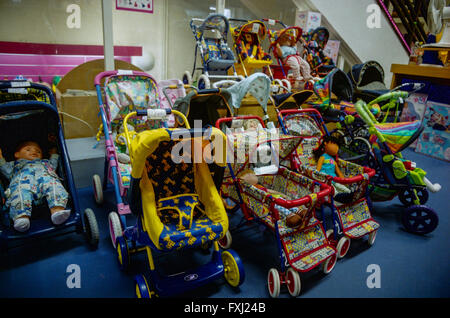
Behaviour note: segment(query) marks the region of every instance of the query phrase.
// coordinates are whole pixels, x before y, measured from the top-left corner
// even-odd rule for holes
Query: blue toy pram
[[[8,209],[4,204],[6,200],[5,191],[8,186],[8,182],[3,176],[0,180],[0,212],[1,216],[0,233],[0,250],[4,251],[24,244],[28,240],[45,236],[58,235],[74,232],[85,234],[89,245],[94,248],[98,246],[99,234],[96,218],[92,209],[87,209],[82,213],[79,204],[61,124],[54,96],[47,86],[25,81],[0,81],[0,101],[7,101],[0,104],[0,143],[4,157],[8,161],[14,160],[12,155],[18,142],[22,140],[36,140],[45,149],[55,144],[60,155],[57,173],[63,180],[63,184],[69,194],[69,200],[67,206],[72,211],[70,217],[64,224],[56,226],[51,223],[49,210],[46,204],[38,204],[33,207],[32,220],[30,228],[26,233],[19,233],[12,228],[8,215]],[[50,143],[50,135],[54,141]]]
[[[211,80],[225,80],[223,79],[239,80],[244,78],[238,75],[234,67],[235,59],[232,51],[228,46],[227,41],[227,37],[229,29],[229,24],[228,20],[224,15],[212,14],[205,19],[201,19],[195,18],[190,21],[190,27],[194,35],[196,42],[194,57],[194,64],[192,73],[185,71],[182,78],[183,84],[193,84],[194,71],[201,69],[202,73],[196,82],[199,89],[207,89],[211,87]],[[197,51],[199,51],[202,64],[202,67],[196,68],[197,56]],[[233,68],[233,75],[227,75],[230,68]]]

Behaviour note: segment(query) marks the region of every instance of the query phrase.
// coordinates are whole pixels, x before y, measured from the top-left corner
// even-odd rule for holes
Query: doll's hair
[[[313,155],[315,160],[317,161],[325,152],[325,143],[330,142],[339,146],[339,141],[336,137],[329,135],[325,135],[323,138],[321,143],[317,149],[313,150]]]
[[[34,144],[38,146],[41,150],[42,151],[43,151],[42,147],[37,141],[31,140],[26,140],[18,143],[15,149],[15,152],[17,152],[19,151],[26,146],[30,144]]]

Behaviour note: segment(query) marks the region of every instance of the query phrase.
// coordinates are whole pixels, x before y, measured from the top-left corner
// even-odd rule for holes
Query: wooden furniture
[[[429,66],[413,65],[392,64],[390,71],[393,73],[391,85],[391,89],[401,84],[403,78],[411,79],[424,80],[434,83],[444,85],[450,86],[450,67]]]

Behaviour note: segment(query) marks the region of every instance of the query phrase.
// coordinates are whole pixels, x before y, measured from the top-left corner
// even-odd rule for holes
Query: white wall
[[[381,28],[369,29],[366,22],[369,15],[366,11],[368,5],[378,3],[374,0],[308,0],[312,5],[316,7],[334,28],[341,37],[345,40],[348,45],[362,61],[375,60],[381,64],[385,72],[385,84],[389,87],[391,82],[392,74],[390,71],[391,64],[395,63],[404,64],[408,63],[409,57],[391,26],[389,21],[381,9]]]

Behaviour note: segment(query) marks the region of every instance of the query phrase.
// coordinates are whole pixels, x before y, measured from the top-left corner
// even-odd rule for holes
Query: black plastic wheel
[[[415,204],[414,201],[416,199],[413,188],[409,188],[399,193],[398,197],[402,204],[408,207]],[[424,205],[428,201],[429,195],[427,189],[423,188],[419,189],[415,189],[417,194],[417,198],[419,199],[420,205]]]
[[[413,205],[403,211],[402,218],[402,222],[406,230],[413,233],[420,234],[427,234],[432,232],[437,227],[439,219],[436,213],[430,208],[426,206],[422,205]]]

